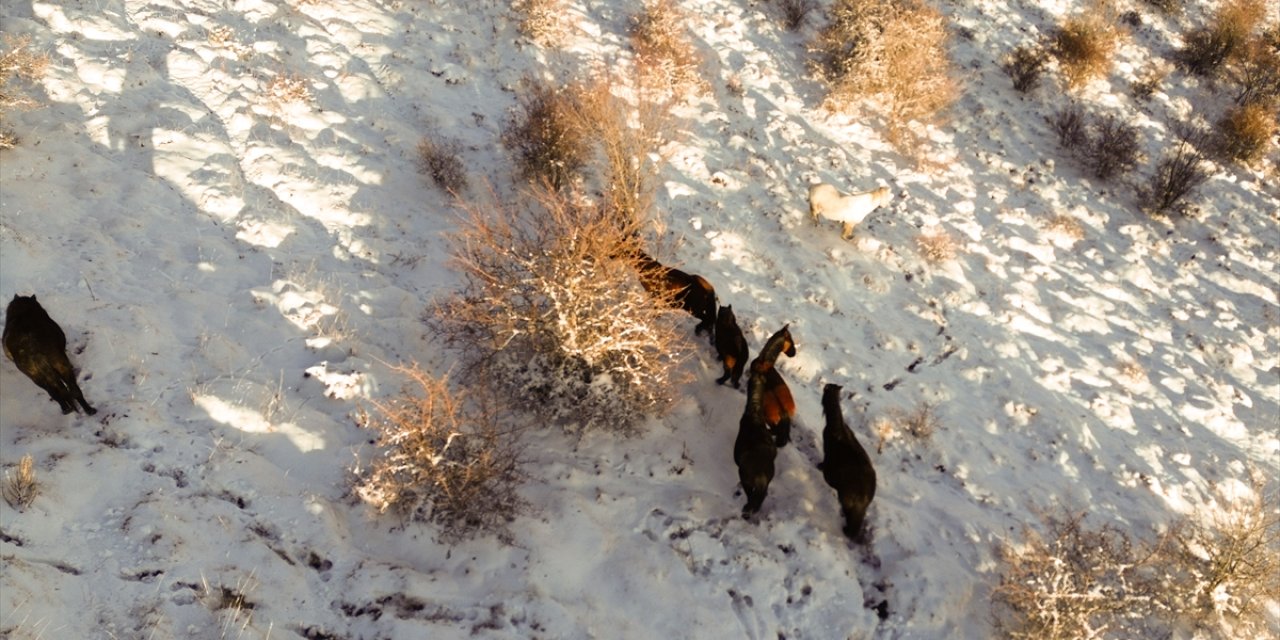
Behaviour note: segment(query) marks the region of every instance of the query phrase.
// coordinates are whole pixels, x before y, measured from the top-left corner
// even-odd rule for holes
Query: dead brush
[[[1270,104],[1263,102],[1252,102],[1229,108],[1216,125],[1215,149],[1221,157],[1245,164],[1251,164],[1263,158],[1271,147],[1280,127],[1275,102]]]
[[[1014,89],[1022,93],[1027,93],[1038,86],[1043,72],[1048,62],[1048,54],[1040,45],[1023,45],[1016,48],[1008,55],[1003,64],[1003,68],[1013,81]]]
[[[533,77],[526,77],[522,83],[518,95],[518,106],[504,124],[501,139],[505,147],[513,153],[519,176],[533,184],[546,183],[556,190],[562,190],[574,184],[579,180],[591,154],[591,134],[580,118],[581,102],[586,89],[583,83],[575,81],[560,84]]]
[[[1280,595],[1280,504],[1273,486],[1269,491],[1262,473],[1254,470],[1250,489],[1229,494],[1220,493],[1217,504],[1209,504],[1175,525],[1169,533],[1170,540],[1158,560],[1158,574],[1162,579],[1161,602],[1168,610],[1200,627],[1230,627],[1237,637],[1243,637],[1251,631],[1261,637],[1266,634],[1268,609],[1277,606]]]
[[[407,519],[433,522],[441,527],[442,536],[449,542],[489,533],[501,534],[523,505],[517,491],[521,481],[516,434],[503,427],[493,406],[481,401],[483,395],[452,391],[447,377],[430,376],[415,364],[395,368],[407,381],[399,395],[372,402],[374,410],[363,426],[376,431],[378,452],[365,466],[354,469],[357,478],[356,493],[380,512],[392,511]]]
[[[541,421],[573,430],[604,428],[627,432],[645,416],[668,408],[681,375],[676,365],[691,353],[690,336],[679,324],[669,300],[655,299],[641,287],[633,257],[640,248],[640,234],[630,215],[547,189],[533,190],[521,204],[464,204],[464,218],[449,242],[454,263],[462,275],[463,287],[436,303],[426,318],[434,333],[462,356],[460,379],[468,385],[481,385],[521,410],[532,411]]]
[[[702,77],[703,58],[687,36],[686,28],[688,17],[675,0],[646,0],[641,11],[631,18],[629,32],[630,41],[635,54],[635,64],[645,85],[651,90],[669,91],[673,95],[681,99],[697,93],[705,92],[708,88]]]
[[[0,149],[12,148],[17,142],[17,136],[11,131],[7,120],[9,114],[34,108],[37,104],[30,91],[22,84],[36,81],[44,75],[49,61],[48,55],[36,52],[30,36],[15,37],[5,34],[3,41],[3,47],[0,51]]]
[[[933,230],[919,234],[916,238],[916,245],[925,261],[931,265],[936,266],[954,259],[958,253],[957,243],[951,235],[941,230]]]
[[[816,0],[774,0],[781,14],[783,26],[789,31],[797,31],[807,19],[818,7]]]
[[[418,144],[418,168],[420,172],[429,177],[436,186],[447,193],[456,197],[466,192],[468,184],[465,166],[460,158],[461,146],[457,141],[434,136],[427,136]]]
[[[937,123],[957,98],[959,90],[947,49],[948,35],[946,19],[935,9],[917,0],[837,0],[829,9],[830,22],[809,46],[815,57],[813,69],[830,90],[825,105],[831,110],[846,112],[854,110],[865,100],[870,100],[886,119],[889,140],[901,150],[916,155],[923,140],[911,128],[916,125],[927,126]]]
[[[1091,7],[1078,14],[1068,17],[1050,36],[1050,51],[1059,62],[1068,87],[1072,89],[1080,88],[1092,80],[1106,75],[1110,70],[1114,53],[1119,43],[1121,31],[1117,25],[1113,9],[1105,2],[1094,2]]]
[[[567,15],[567,0],[513,0],[510,7],[516,16],[518,31],[535,43],[544,47],[552,47],[558,45],[564,38],[568,30]]]
[[[1059,214],[1051,217],[1044,225],[1044,230],[1049,233],[1065,238],[1072,241],[1078,241],[1084,238],[1084,229],[1076,218],[1072,216],[1063,214]]]
[[[1251,39],[1231,58],[1227,67],[1227,76],[1235,88],[1234,102],[1240,106],[1252,104],[1269,105],[1274,109],[1280,102],[1280,24],[1276,24],[1259,36]]]
[[[1158,161],[1152,173],[1145,184],[1138,186],[1137,193],[1139,207],[1150,214],[1157,215],[1177,214],[1187,216],[1191,209],[1187,201],[1196,190],[1210,178],[1209,165],[1200,149],[1211,144],[1210,135],[1195,126],[1179,126],[1178,138],[1171,151],[1166,151],[1164,156]]]
[[[1208,25],[1194,29],[1183,35],[1184,44],[1175,57],[1191,73],[1207,76],[1216,74],[1228,60],[1246,45],[1251,35],[1266,17],[1268,0],[1224,0],[1211,17]]]
[[[20,460],[15,471],[11,473],[6,470],[3,488],[3,498],[11,507],[20,512],[25,511],[34,501],[39,494],[40,486],[36,476],[33,457],[29,454],[25,454]]]

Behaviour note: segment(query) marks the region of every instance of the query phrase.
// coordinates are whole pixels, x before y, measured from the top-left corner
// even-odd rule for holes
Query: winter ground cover
[[[499,134],[525,75],[625,63],[631,2],[569,2],[570,32],[558,50],[520,38],[508,5],[451,0],[156,2],[5,2],[0,27],[50,55],[48,71],[30,87],[42,107],[11,116],[20,142],[0,155],[0,299],[34,293],[66,331],[83,390],[100,413],[66,416],[8,362],[0,370],[0,463],[11,473],[24,454],[35,458],[41,492],[25,511],[0,504],[0,635],[16,638],[741,638],[990,638],[989,593],[999,581],[999,549],[1059,504],[1143,537],[1260,473],[1274,484],[1280,465],[1280,186],[1273,158],[1254,168],[1221,163],[1195,198],[1195,216],[1165,220],[1138,212],[1130,189],[1096,180],[1060,152],[1045,120],[1062,101],[1052,88],[1019,95],[1000,66],[1001,57],[1079,7],[1071,3],[1025,0],[938,3],[950,22],[963,92],[948,121],[934,129],[923,164],[885,143],[877,117],[832,114],[821,107],[824,90],[807,72],[805,44],[823,21],[818,11],[795,33],[781,27],[773,5],[732,0],[683,2],[708,89],[679,107],[658,194],[666,263],[706,276],[736,312],[753,350],[788,322],[799,354],[779,362],[800,407],[795,445],[784,449],[759,522],[744,522],[731,451],[744,394],[712,383],[721,370],[709,348],[693,353],[679,401],[634,437],[540,429],[527,442],[529,512],[512,523],[512,544],[488,536],[448,546],[430,526],[378,515],[351,496],[350,469],[370,441],[353,417],[369,401],[399,390],[392,366],[413,361],[445,373],[455,358],[430,338],[420,318],[430,301],[457,284],[442,237],[459,222],[451,200],[418,172],[416,145],[433,130],[458,140],[472,189],[511,198],[518,188]],[[1171,143],[1170,123],[1213,100],[1203,81],[1175,73],[1147,104],[1128,98],[1128,83],[1210,7],[1193,5],[1179,18],[1145,11],[1108,76],[1083,90],[1085,99],[1130,113],[1152,158]],[[834,493],[821,480],[821,389],[825,381],[845,385],[845,416],[874,461],[880,478],[866,547],[844,538]],[[815,179],[851,192],[888,184],[899,196],[842,241],[837,225],[811,225],[804,193]],[[928,405],[936,419],[930,434],[906,434],[893,420]],[[930,261],[920,236],[950,238],[953,257]]]

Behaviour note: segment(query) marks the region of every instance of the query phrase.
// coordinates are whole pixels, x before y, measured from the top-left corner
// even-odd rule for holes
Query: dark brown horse
[[[690,313],[700,321],[695,328],[695,334],[706,332],[713,342],[717,311],[717,299],[713,286],[703,277],[691,274],[663,265],[644,252],[637,249],[634,254],[636,266],[641,284],[654,297],[671,300],[675,305]]]
[[[869,456],[843,420],[839,397],[841,386],[827,383],[824,388],[822,402],[826,422],[823,432],[823,443],[824,459],[819,467],[827,484],[836,490],[846,523],[843,531],[850,539],[861,540],[861,534],[867,508],[873,499],[876,488],[876,475]]]
[[[34,296],[14,296],[6,311],[4,333],[0,337],[5,355],[27,376],[59,404],[64,415],[78,410],[77,402],[89,416],[97,411],[89,405],[77,383],[74,370],[66,352],[66,338],[61,328],[47,313]]]
[[[763,408],[766,383],[764,375],[753,370],[748,379],[747,401],[734,445],[734,460],[737,466],[741,485],[747,498],[742,514],[745,519],[759,511],[765,498],[775,470],[774,466],[777,450],[774,437],[765,421]]]
[[[763,414],[766,422],[774,433],[778,447],[782,447],[789,443],[793,417],[796,410],[795,402],[786,383],[774,366],[779,355],[784,353],[789,357],[795,357],[796,349],[788,324],[770,337],[751,366],[753,375],[758,371],[764,378]]]
[[[715,335],[715,345],[724,370],[724,375],[715,382],[722,384],[731,379],[734,388],[739,388],[741,377],[745,368],[749,354],[746,340],[741,329],[738,325],[731,306],[720,306],[717,316]]]

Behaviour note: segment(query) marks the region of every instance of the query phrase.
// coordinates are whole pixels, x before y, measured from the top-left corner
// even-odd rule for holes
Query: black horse
[[[730,379],[734,388],[739,388],[741,378],[745,368],[749,354],[748,347],[745,337],[737,322],[731,306],[720,306],[717,316],[715,335],[715,345],[724,370],[724,375],[715,382],[723,384]]]
[[[753,369],[748,379],[747,401],[734,445],[734,460],[737,466],[741,485],[748,499],[741,513],[745,519],[760,510],[775,472],[774,464],[777,453],[774,437],[765,421],[763,407],[765,391],[765,375]]]
[[[62,330],[39,303],[35,296],[15,296],[6,309],[6,321],[1,340],[5,354],[23,373],[44,390],[60,405],[63,415],[79,410],[76,403],[90,416],[97,411],[88,404],[77,383],[74,370],[66,352],[66,338]]]
[[[819,467],[827,484],[836,490],[845,520],[844,534],[855,541],[861,540],[861,534],[867,508],[874,498],[876,487],[876,475],[869,456],[843,420],[839,395],[842,388],[835,384],[826,384],[823,391],[822,402],[826,422],[823,432],[823,443],[824,459]]]

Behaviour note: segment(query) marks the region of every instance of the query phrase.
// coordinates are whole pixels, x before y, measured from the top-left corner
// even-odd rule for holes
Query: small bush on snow
[[[511,10],[515,13],[519,32],[538,44],[545,47],[556,46],[564,36],[566,31],[567,2],[563,0],[512,0]]]
[[[644,83],[650,87],[671,91],[674,95],[683,96],[704,90],[706,86],[702,78],[702,58],[686,34],[687,17],[675,0],[646,0],[641,11],[632,17],[629,34],[637,68]]]
[[[1247,164],[1261,159],[1272,145],[1272,141],[1280,127],[1277,117],[1276,109],[1266,104],[1254,102],[1230,108],[1218,122],[1216,129],[1216,149],[1221,156]]]
[[[1051,35],[1051,52],[1058,59],[1069,88],[1077,88],[1096,78],[1104,76],[1110,71],[1114,52],[1119,42],[1121,32],[1115,21],[1114,11],[1104,2],[1095,2],[1081,13],[1068,17]]]
[[[788,31],[795,31],[800,28],[811,13],[817,8],[817,4],[816,0],[774,0],[782,14],[783,20],[783,24]]]
[[[666,300],[655,300],[641,286],[627,256],[634,255],[639,236],[630,216],[543,189],[523,205],[467,206],[467,219],[451,239],[453,258],[465,281],[461,289],[438,303],[428,317],[432,327],[448,346],[456,348],[462,361],[462,381],[486,388],[490,394],[545,421],[576,429],[599,428],[627,431],[645,416],[668,407],[678,375],[676,366],[690,350],[690,338]]]
[[[1146,184],[1138,187],[1138,199],[1140,207],[1152,214],[1163,215],[1173,213],[1187,216],[1190,207],[1187,201],[1194,191],[1210,177],[1204,156],[1199,148],[1207,143],[1208,135],[1198,129],[1183,127],[1179,132],[1179,139],[1174,145],[1172,151],[1167,152],[1157,163],[1153,172]]]
[[[1259,26],[1266,15],[1268,0],[1224,0],[1215,12],[1207,26],[1196,28],[1184,35],[1184,45],[1176,57],[1188,71],[1199,75],[1212,75],[1218,72],[1224,63],[1245,46],[1254,30]]]
[[[514,434],[503,429],[491,407],[473,401],[469,395],[451,391],[447,378],[434,377],[414,365],[396,369],[407,378],[407,386],[399,395],[373,403],[374,411],[363,424],[377,432],[379,452],[364,468],[356,468],[358,495],[381,512],[393,511],[411,519],[438,523],[446,540],[454,540],[486,533],[502,534],[523,504],[516,492],[521,479],[518,467],[517,446]]]
[[[1080,105],[1072,103],[1056,112],[1049,122],[1061,145],[1083,164],[1099,179],[1107,180],[1132,170],[1140,160],[1139,132],[1137,128],[1114,115],[1098,117],[1089,115]]]
[[[1017,91],[1025,93],[1031,91],[1038,85],[1043,71],[1048,61],[1046,50],[1036,45],[1022,45],[1013,50],[1005,61],[1003,67],[1013,81],[1013,86]]]
[[[577,182],[590,158],[590,135],[579,116],[584,88],[581,83],[573,82],[562,85],[531,77],[522,82],[517,108],[503,126],[502,143],[512,152],[521,177],[534,183],[545,183],[557,190],[566,188]]]
[[[6,471],[3,489],[3,498],[10,506],[19,511],[23,511],[32,504],[39,493],[39,484],[36,478],[33,457],[29,454],[25,454],[20,460],[16,470],[12,473]]]
[[[457,141],[430,136],[423,139],[418,145],[418,166],[420,172],[430,177],[435,185],[451,195],[461,196],[467,187],[467,179],[465,166],[459,157],[461,146]]]
[[[1256,104],[1270,105],[1274,108],[1280,100],[1280,24],[1271,26],[1265,33],[1252,39],[1233,57],[1228,66],[1228,76],[1237,91],[1234,100],[1237,105]]]

